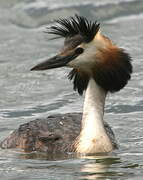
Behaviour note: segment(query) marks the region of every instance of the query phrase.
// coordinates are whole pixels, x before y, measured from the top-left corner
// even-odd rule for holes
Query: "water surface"
[[[71,0],[25,0],[21,1],[17,0],[0,0],[0,87],[1,91],[0,96],[0,141],[21,124],[39,117],[45,117],[50,114],[82,111],[83,98],[78,96],[77,93],[73,92],[71,84],[66,77],[69,70],[65,68],[41,72],[30,72],[29,69],[39,62],[55,54],[63,42],[62,39],[50,41],[48,35],[44,33],[45,27],[52,24],[52,20],[61,17],[67,17],[77,13],[85,16],[93,20],[96,19],[101,22],[101,28],[103,33],[111,38],[115,43],[124,48],[130,53],[133,59],[134,72],[131,80],[123,90],[115,94],[109,94],[107,99],[105,120],[112,126],[119,144],[119,150],[105,156],[92,156],[84,157],[64,156],[48,157],[44,154],[33,153],[28,155],[23,152],[12,150],[0,150],[0,179],[30,179],[37,179],[41,180],[46,179],[52,180],[99,179],[130,179],[141,180],[143,175],[143,124],[142,120],[143,114],[143,70],[142,63],[143,55],[142,51],[143,47],[143,35],[142,31],[143,27],[143,0],[95,0]]]

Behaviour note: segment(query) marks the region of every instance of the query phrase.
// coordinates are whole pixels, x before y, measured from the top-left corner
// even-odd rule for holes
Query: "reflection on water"
[[[87,156],[78,156],[74,154],[57,154],[53,155],[44,153],[35,153],[37,152],[30,153],[26,153],[22,152],[13,150],[1,150],[0,153],[1,158],[0,160],[1,166],[0,171],[4,173],[6,171],[8,175],[17,174],[25,176],[25,180],[28,176],[28,179],[39,178],[40,180],[42,173],[47,174],[50,178],[53,172],[54,174],[53,180],[58,177],[62,177],[58,179],[63,179],[67,176],[70,180],[79,179],[89,180],[100,179],[119,179],[123,179],[130,178],[135,176],[134,169],[139,173],[143,167],[143,163],[139,164],[133,162],[132,159],[128,158],[126,160],[118,155],[118,152],[107,155]],[[131,154],[131,156],[134,160],[134,154]]]
[[[78,157],[74,154],[70,153],[66,153],[60,154],[62,153],[58,154],[49,154],[41,152],[33,152],[29,153],[23,153],[18,155],[19,158],[24,159],[33,159],[46,160],[50,161],[51,159],[51,161],[60,160],[68,159],[72,159]]]
[[[74,179],[77,178],[91,180],[97,179],[118,178],[124,177],[126,179],[127,177],[131,177],[135,175],[133,171],[133,169],[138,169],[143,168],[143,165],[135,164],[130,161],[131,160],[126,160],[126,161],[116,155],[116,154],[92,156],[82,156],[80,157],[73,154],[58,154],[52,155],[44,153],[35,153],[37,152],[30,153],[26,153],[17,151],[13,151],[13,155],[9,153],[12,151],[7,151],[8,155],[9,154],[9,158],[14,158],[14,163],[15,163],[19,164],[18,168],[15,169],[15,171],[19,171],[23,172],[23,169],[30,176],[31,176],[31,172],[39,171],[43,172],[48,171],[49,175],[50,174],[54,171],[53,170],[57,173],[56,176],[66,173],[70,179]],[[8,170],[11,167],[7,167]],[[3,170],[2,167],[1,170]],[[36,176],[39,177],[41,176]]]
[[[92,157],[87,157],[87,159],[93,159],[95,160],[91,162],[84,165],[83,166],[81,169],[83,179],[90,179],[88,180],[97,179],[105,179],[111,177],[117,177],[115,178],[122,176],[130,175],[130,173],[129,173],[118,171],[115,168],[113,171],[112,166],[115,166],[113,165],[118,164],[118,166],[122,163],[121,159],[116,157],[108,156],[96,156],[90,156]]]

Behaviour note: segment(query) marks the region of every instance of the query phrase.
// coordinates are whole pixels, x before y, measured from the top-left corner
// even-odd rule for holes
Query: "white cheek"
[[[68,65],[68,66],[76,68],[86,68],[94,64],[96,60],[94,54],[96,54],[96,49],[94,48],[88,47],[90,48],[85,49],[84,52],[75,59],[69,62]]]

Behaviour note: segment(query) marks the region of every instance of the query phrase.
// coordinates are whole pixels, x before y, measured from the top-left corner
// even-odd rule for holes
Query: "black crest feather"
[[[78,70],[74,69],[69,73],[68,78],[71,80],[73,80],[73,85],[74,85],[73,89],[76,91],[77,90],[80,95],[82,95],[84,90],[86,90],[88,85],[89,80],[89,76],[87,75],[82,74],[76,71]]]
[[[88,42],[87,43],[93,40],[94,36],[95,36],[99,29],[99,23],[96,22],[98,21],[93,22],[88,20],[84,17],[77,15],[73,16],[75,17],[71,17],[68,19],[60,19],[55,21],[57,24],[50,27],[48,33],[57,35],[58,37],[62,37],[66,38],[68,37],[72,37],[79,34],[80,35],[83,37],[84,42]]]
[[[114,92],[118,91],[123,88],[131,77],[132,69],[131,58],[128,53],[126,53],[123,49],[117,48],[116,51],[115,56],[113,51],[109,53],[107,48],[106,52],[105,50],[100,50],[104,56],[107,52],[107,55],[108,59],[104,61],[100,61],[96,62],[96,66],[92,69],[91,67],[92,75],[97,84],[105,90],[105,91],[110,92]],[[73,16],[75,17],[71,17],[68,19],[64,19],[55,20],[56,24],[51,26],[48,32],[48,33],[53,34],[57,36],[56,38],[64,37],[65,38],[65,42],[64,44],[67,49],[73,49],[83,42],[87,43],[93,40],[99,29],[100,27],[98,22],[96,21],[93,22],[88,20],[84,17],[77,15]],[[68,78],[73,81],[74,89],[75,90],[77,90],[80,95],[82,95],[84,90],[87,88],[89,80],[92,77],[79,69],[74,69],[69,73]],[[110,61],[110,66],[109,64]]]

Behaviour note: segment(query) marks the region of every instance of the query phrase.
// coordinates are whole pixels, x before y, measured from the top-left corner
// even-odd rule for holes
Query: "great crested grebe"
[[[52,25],[49,30],[49,33],[65,38],[64,45],[60,53],[53,57],[35,66],[30,70],[44,70],[62,67],[65,66],[72,68],[71,72],[69,73],[68,78],[73,81],[73,87],[81,96],[85,89],[85,98],[81,126],[80,123],[81,114],[76,113],[63,115],[51,116],[44,120],[35,120],[20,126],[18,130],[16,130],[0,144],[2,148],[22,148],[29,151],[35,150],[51,152],[70,151],[87,154],[94,153],[109,152],[117,147],[113,131],[111,129],[108,124],[104,122],[103,118],[104,112],[105,99],[108,92],[116,92],[123,88],[127,83],[131,76],[132,71],[131,58],[125,50],[118,47],[112,43],[110,39],[102,35],[100,32],[98,23],[89,21],[84,17],[77,15],[68,19],[60,19],[56,21],[56,25]]]

